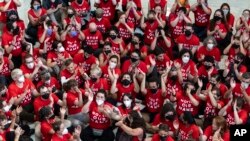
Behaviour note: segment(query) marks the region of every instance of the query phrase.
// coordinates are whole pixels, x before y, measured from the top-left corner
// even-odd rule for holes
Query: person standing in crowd
[[[207,34],[206,28],[207,30],[207,25],[209,24],[210,16],[212,12],[212,11],[209,5],[208,4],[207,0],[197,0],[197,3],[193,4],[190,9],[194,14],[195,21],[194,24],[194,33],[199,37],[200,41],[202,41],[206,38]]]

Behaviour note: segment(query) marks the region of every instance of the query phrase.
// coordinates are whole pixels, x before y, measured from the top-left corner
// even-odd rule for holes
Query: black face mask
[[[148,22],[152,24],[152,22],[153,24],[155,20],[153,19],[148,19]]]
[[[106,3],[109,1],[107,0],[102,0]]]
[[[75,15],[73,14],[68,14],[68,17],[71,18]]]
[[[1,97],[6,97],[6,92],[2,94],[1,93]]]
[[[176,81],[178,77],[177,75],[173,75],[175,76],[171,76],[170,78],[172,81]]]
[[[19,33],[19,28],[17,27],[15,28],[14,28],[12,32],[14,36],[15,35],[18,35]]]
[[[154,94],[156,93],[158,89],[156,88],[152,88],[154,89],[150,89],[151,93]]]
[[[82,3],[83,0],[77,0],[78,5],[79,4],[83,4]]]
[[[168,115],[166,116],[165,117],[165,118],[171,121],[174,120],[175,116],[173,115]]]
[[[239,64],[241,62],[238,60],[234,59],[234,63]]]
[[[210,83],[212,86],[213,87],[217,84],[214,83]]]
[[[237,49],[238,47],[239,49],[240,45],[233,44],[233,48]]]
[[[221,17],[217,16],[214,16],[214,21],[218,21],[221,20]]]
[[[97,78],[93,77],[91,77],[92,82],[96,82],[97,80]]]
[[[111,54],[111,50],[107,50],[105,51],[104,51],[107,56],[110,52]]]
[[[186,30],[185,32],[185,36],[189,37],[192,33],[191,32],[190,30]]]
[[[126,79],[125,79],[121,81],[122,85],[127,86],[130,84],[130,81]]]
[[[9,21],[13,22],[17,21],[17,18],[10,18]]]
[[[130,59],[132,63],[134,63],[139,59],[133,58]]]
[[[117,36],[115,35],[110,35],[110,37],[112,40],[116,39]]]
[[[135,41],[133,40],[132,39],[131,44],[135,45],[139,44]]]
[[[165,141],[167,137],[168,136],[160,136],[160,141]]]
[[[44,93],[46,94],[42,95],[43,100],[44,99],[48,99],[50,95],[49,93]]]
[[[193,88],[190,93],[193,94],[197,93],[196,92],[195,88],[194,90]]]
[[[206,70],[209,70],[212,66],[205,65]]]
[[[98,31],[92,31],[89,33],[94,34]]]

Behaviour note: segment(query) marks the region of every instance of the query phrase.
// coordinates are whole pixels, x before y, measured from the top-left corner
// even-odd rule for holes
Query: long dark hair
[[[144,131],[146,128],[146,122],[145,121],[138,112],[138,111],[133,110],[129,113],[129,117],[133,119],[132,120],[131,128],[142,128]]]
[[[128,93],[124,93],[126,94],[123,94],[122,98],[121,98],[123,102],[123,98],[126,96],[130,99],[132,100],[131,107],[132,110],[135,105],[136,105],[135,102],[134,97],[133,99],[132,94]],[[127,107],[123,104],[122,103],[122,108],[126,109],[125,108]]]
[[[220,8],[222,10],[223,7],[226,6],[227,6],[229,10],[225,18],[227,21],[229,20],[230,16],[230,7],[228,3],[223,3]],[[224,14],[224,13],[223,12],[223,14]]]
[[[217,9],[214,13],[213,19],[211,20],[210,21],[209,30],[212,31],[214,30],[216,22],[214,18],[214,17],[216,13],[216,12],[220,12],[222,16],[221,22],[224,24],[228,32],[229,27],[228,29],[228,24],[225,20],[224,14],[222,10],[221,9]]]
[[[174,108],[173,104],[169,102],[165,103],[167,104],[164,104],[160,112],[160,118],[163,122],[165,119],[165,114],[170,111],[172,111],[174,116],[176,115],[176,110]]]

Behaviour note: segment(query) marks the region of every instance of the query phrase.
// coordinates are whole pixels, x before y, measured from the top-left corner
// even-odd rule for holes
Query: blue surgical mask
[[[76,37],[78,33],[76,32],[78,31],[73,30],[75,31],[71,31],[70,33],[72,37]]]
[[[33,6],[34,10],[36,10],[36,11],[40,9],[42,7],[40,5],[37,5]]]
[[[47,35],[51,36],[53,32],[53,31],[50,27],[47,31]]]

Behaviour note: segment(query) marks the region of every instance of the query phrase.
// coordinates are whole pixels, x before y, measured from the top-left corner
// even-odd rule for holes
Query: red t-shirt
[[[160,112],[161,108],[162,108],[163,104],[165,98],[162,96],[162,92],[159,88],[155,94],[154,94],[149,90],[151,89],[147,89],[147,93],[145,99],[147,111],[151,113],[155,113]]]
[[[98,8],[101,8],[103,11],[103,17],[105,17],[109,19],[113,19],[114,18],[116,5],[113,5],[112,1],[108,1],[105,3],[104,1],[100,0],[100,3],[98,3]],[[119,0],[115,0],[117,1]]]
[[[144,32],[144,43],[148,45],[152,45],[151,44],[155,37],[155,29],[156,31],[159,25],[157,21],[155,21],[155,22],[151,24],[148,22],[145,23],[146,25]]]
[[[216,22],[215,27],[218,26],[220,31],[223,33],[224,33],[228,32],[225,24],[221,23],[217,23]],[[215,33],[213,34],[214,38],[218,41],[223,39],[220,37],[218,32],[215,32]]]
[[[177,39],[179,35],[180,36],[182,34],[184,34],[184,30],[186,23],[184,20],[180,21],[179,19],[179,21],[175,27],[174,27],[171,26],[170,30],[171,28],[171,34],[174,39]],[[177,15],[175,14],[170,18],[170,22],[174,21],[177,17]],[[188,17],[188,18],[190,21],[192,20]]]
[[[75,79],[78,83],[78,86],[82,86],[80,85],[84,82],[83,81],[80,71],[79,72],[78,67],[75,67],[75,71],[77,71],[77,76],[76,74]],[[65,69],[61,71],[60,74],[61,77],[65,77],[67,79],[71,77],[73,74],[74,76],[74,72],[72,75],[67,69]]]
[[[204,111],[204,115],[205,117],[214,116],[218,115],[219,109],[218,108],[213,106],[209,97],[208,95],[207,97],[206,106]],[[220,104],[220,107],[223,107],[224,106],[224,102],[222,100],[218,100],[217,102],[219,106]]]
[[[36,86],[38,88],[42,86],[43,85],[45,85],[47,87],[53,89],[51,88],[56,87],[58,89],[62,88],[61,87],[59,82],[55,77],[51,77],[50,79],[50,83],[46,83],[42,81],[39,81]]]
[[[42,8],[41,9],[41,14],[40,15],[36,15],[34,10],[32,9],[31,8],[28,12],[28,15],[32,16],[34,19],[38,19],[39,18],[42,16],[46,15],[47,13],[46,9]]]
[[[159,5],[160,5],[160,7],[162,8],[162,12],[167,4],[167,0],[161,0],[160,3],[156,3],[155,0],[150,0],[149,3],[149,10],[154,10],[155,7]]]
[[[170,96],[176,94],[172,91],[174,90],[175,92],[182,91],[182,86],[179,82],[177,77],[177,80],[175,81],[171,80],[169,76],[168,78],[165,79],[167,79],[166,86],[166,98],[169,99],[170,99]]]
[[[45,120],[41,122],[41,129],[42,141],[51,141],[52,136],[53,135],[48,132],[51,130],[53,130],[52,124],[56,121],[53,119],[48,120],[50,121]]]
[[[59,135],[55,133],[55,135],[54,133],[51,139],[51,141],[69,141],[71,139],[72,135],[69,133],[65,134],[61,136],[59,136]]]
[[[127,72],[131,73],[135,73],[135,68],[132,67],[132,64],[130,60],[126,60],[128,61],[125,61],[122,67],[122,72],[125,73]],[[140,61],[138,65],[135,67],[139,70],[140,69],[141,70],[145,73],[147,73],[147,69],[146,64],[142,61]]]
[[[130,39],[132,36],[132,34],[127,30],[126,26],[120,23],[117,28],[118,28],[119,34],[120,37],[124,40]],[[135,23],[129,22],[127,20],[126,24],[133,30],[135,25],[133,24]]]
[[[121,54],[120,45],[119,43],[115,43],[111,38],[107,38],[107,40],[111,43],[111,47],[113,52],[120,55]],[[125,47],[125,44],[123,40],[121,42],[121,46],[124,50]]]
[[[208,49],[204,46],[203,46],[199,48],[197,52],[197,58],[201,58],[202,55],[209,56],[213,56],[216,61],[220,61],[221,55],[220,51],[217,47],[213,47],[213,49],[211,50],[206,50]]]
[[[243,97],[243,95],[241,91],[241,84],[239,83],[238,82],[232,92],[234,98],[241,97]],[[250,88],[249,86],[246,90],[247,95],[250,96]]]
[[[106,65],[101,68],[102,70],[102,74],[103,78],[106,78],[108,83],[110,89],[111,84],[111,81],[109,77],[108,70],[108,66],[109,68],[108,64]],[[121,75],[121,71],[119,67],[118,69],[117,67],[113,69],[112,68],[111,73],[114,69],[114,72],[120,76]]]
[[[88,81],[91,89],[94,94],[95,94],[99,91],[97,90],[103,89],[107,91],[109,90],[109,88],[108,84],[107,79],[103,78],[100,78],[99,81],[94,82],[91,80]]]
[[[38,114],[41,108],[44,107],[48,106],[51,102],[50,99],[42,99],[42,97],[40,96],[36,98],[35,99],[33,104],[34,106],[34,111],[37,116],[38,116]],[[53,102],[54,104],[58,102],[59,98],[53,93],[49,94],[52,96],[53,100]]]
[[[199,134],[199,129],[197,125],[193,124],[189,126],[183,125],[185,124],[180,123],[179,136],[180,134],[180,141],[186,141],[189,137],[190,135],[194,140],[198,141],[199,140],[200,132]],[[192,133],[191,134],[191,135],[188,134]]]
[[[181,68],[182,76],[184,81],[187,81],[188,74],[190,74],[194,76],[197,72],[196,71],[196,64],[190,59],[188,63],[186,64],[183,63],[181,59],[177,59],[176,62],[180,63],[182,67]]]
[[[214,133],[213,132],[212,125],[209,126],[205,129],[204,134],[207,138],[207,140],[205,141],[212,141],[212,138]],[[230,141],[230,132],[227,130],[223,135],[222,137],[223,141]]]
[[[14,45],[14,47],[11,52],[12,55],[16,57],[16,56],[20,56],[22,52],[22,48],[21,44],[22,40],[21,42],[22,38],[21,40],[21,34],[19,33],[16,37],[16,41]],[[12,43],[12,42],[14,39],[14,35],[9,32],[4,32],[2,36],[2,44],[5,48],[6,49],[5,45],[6,46],[9,46],[10,47]]]
[[[35,67],[36,63],[32,69],[28,68],[26,64],[22,64],[20,67],[20,68],[23,72],[24,75],[28,74],[29,75],[33,73],[35,69]],[[38,82],[40,78],[39,75],[39,73],[36,73],[34,77],[33,82]]]
[[[10,67],[10,65],[9,61],[7,57],[3,57],[2,62],[3,63],[2,68],[0,71],[0,75],[7,76],[7,77],[10,76],[11,71],[9,67]]]
[[[233,14],[231,13],[230,12],[229,19],[227,19],[227,22],[230,27],[234,27],[234,22],[235,18]]]
[[[80,50],[80,46],[81,42],[79,38],[77,37],[79,36],[73,37],[71,37],[71,36],[67,34],[66,37],[65,41],[63,43],[66,51],[67,51],[73,58],[75,54],[78,54],[76,53]]]
[[[226,120],[228,124],[229,125],[233,125],[235,124],[234,111],[232,106],[229,106],[227,110]],[[244,109],[240,109],[238,112],[239,118],[243,121],[242,124],[246,124],[247,122],[248,116],[248,112]]]
[[[53,51],[51,52],[49,52],[47,57],[47,61],[49,59],[51,59],[51,62],[56,62],[58,66],[62,66],[64,62],[63,63],[60,59],[59,61],[58,54],[60,53],[57,53]],[[66,51],[65,51],[61,53],[60,54],[60,55],[64,56],[65,59],[69,59],[70,58],[70,54]]]
[[[204,65],[203,65],[199,67],[201,68],[198,69],[198,76],[207,77],[208,77],[208,69],[207,71]],[[218,74],[218,70],[214,67],[211,75],[216,74]]]
[[[109,20],[107,18],[103,17],[99,20],[95,18],[93,18],[88,22],[91,23],[95,23],[97,25],[97,29],[103,34],[105,34],[111,26],[111,24]]]
[[[85,36],[85,41],[87,45],[87,46],[92,47],[92,49],[96,50],[97,49],[98,49],[100,41],[104,39],[103,38],[101,33],[98,29],[95,34],[90,33],[90,30],[88,29],[84,30],[83,32]]]
[[[89,111],[89,116],[90,120],[89,125],[91,128],[97,129],[104,130],[110,127],[111,123],[111,121],[107,116],[102,113],[99,112],[98,107],[96,103],[97,102],[93,102],[90,104]],[[103,103],[105,104],[103,105],[108,106],[112,108],[113,106],[110,104],[106,102]]]
[[[129,87],[124,87],[121,83],[117,83],[116,89],[117,88],[118,89],[117,94],[117,100],[118,102],[122,102],[122,96],[126,93],[127,94],[131,94],[133,97],[134,99],[136,95],[134,91],[134,84],[133,83],[128,86]]]
[[[16,85],[15,82],[13,82],[9,85],[8,89],[10,96],[11,97],[15,97],[19,98],[22,93],[24,93],[26,88],[27,88],[27,92],[26,96],[25,96],[20,104],[21,106],[25,106],[29,104],[31,104],[32,100],[32,95],[31,90],[35,88],[35,87],[31,80],[27,79],[25,79],[25,81],[23,83],[23,87],[21,88]]]
[[[164,59],[161,61],[157,60],[155,55],[151,54],[149,55],[145,58],[145,62],[147,65],[151,65],[150,62],[150,57],[151,57],[156,60],[156,64],[157,72],[160,72],[165,70],[166,66],[166,62],[170,62],[170,61],[169,57],[165,54],[164,55]]]
[[[90,6],[88,2],[89,1],[83,1],[83,3],[82,4],[78,4],[76,1],[72,1],[71,5],[73,9],[74,8],[76,12],[80,17],[80,15],[78,14],[82,13],[86,13],[90,10]]]
[[[5,12],[1,12],[0,15],[0,21],[5,22],[6,22],[7,18],[7,11],[9,11],[13,10],[17,11],[17,7],[15,3],[14,4],[14,0],[11,0],[9,7],[7,8]],[[0,5],[1,7],[6,5],[8,3],[4,1],[0,3]]]
[[[139,21],[137,20],[133,11],[130,11],[127,17],[127,22],[130,22],[134,24],[134,25],[138,25],[139,23]],[[136,13],[141,17],[142,15],[141,11],[137,10],[136,9]]]
[[[74,103],[77,99],[78,102],[78,96],[79,94],[75,92],[68,91],[67,94],[66,101],[68,109],[69,116],[70,115],[77,114],[81,112],[83,107],[83,105],[81,106],[74,105],[76,104]],[[85,91],[82,89],[79,90],[82,92],[82,97],[85,97]]]
[[[201,6],[197,6],[195,11],[193,12],[194,14],[195,21],[195,25],[201,27],[207,27],[207,26],[209,23],[210,18],[210,14],[206,14],[202,7]],[[208,8],[211,12],[211,8],[207,7]]]
[[[89,74],[90,70],[92,64],[96,64],[96,62],[97,58],[94,56],[93,55],[89,56],[90,57],[86,59],[85,60],[84,55],[83,53],[79,53],[75,55],[73,59],[73,62],[79,66],[79,67],[83,67],[84,71],[88,74]]]
[[[48,40],[46,43],[47,47],[47,52],[51,52],[52,50],[52,45],[54,41],[55,40],[56,40],[55,34],[54,30],[51,35],[52,36],[47,35],[47,33],[46,33],[44,41],[41,43],[40,48],[41,49],[43,49],[45,45],[45,40],[49,39]],[[38,38],[39,38],[43,35],[44,29],[42,28],[38,28],[38,32],[37,35],[38,33]]]
[[[133,1],[136,5],[138,8],[142,8],[141,0],[122,0],[122,6],[126,6],[129,1]],[[121,0],[119,0],[119,1],[120,1]]]
[[[154,134],[152,137],[152,141],[161,141],[163,140],[160,140],[160,135],[158,134]],[[167,136],[165,140],[164,141],[174,141],[174,140],[171,136]]]
[[[185,111],[189,111],[191,112],[193,116],[197,115],[198,111],[198,106],[194,106],[191,101],[187,95],[181,92],[177,92],[176,94],[177,104],[177,114],[180,115]],[[192,96],[198,101],[200,101],[197,95],[195,94]]]
[[[179,36],[176,41],[178,44],[182,44],[183,46],[183,48],[190,50],[194,49],[192,48],[194,47],[198,47],[200,43],[199,38],[195,35],[193,33],[190,39],[186,39],[188,38],[183,34]]]

